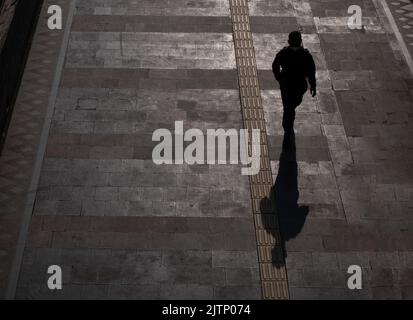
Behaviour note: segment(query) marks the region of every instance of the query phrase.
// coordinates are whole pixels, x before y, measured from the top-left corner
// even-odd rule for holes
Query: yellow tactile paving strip
[[[51,5],[59,5],[62,9],[64,22],[71,0],[45,0],[43,4],[18,94],[3,151],[0,160],[0,229],[2,236],[8,241],[0,241],[0,250],[3,254],[2,262],[3,264],[0,270],[0,297],[8,299],[14,298],[28,226],[31,220],[27,218],[27,213],[31,214],[35,194],[33,186],[36,179],[36,159],[44,155],[39,150],[41,143],[43,126],[46,121],[52,86],[62,42],[64,30],[58,30],[52,31],[48,28],[47,23],[49,16],[46,9]]]
[[[266,128],[258,78],[255,54],[250,26],[248,0],[229,0],[233,27],[233,34],[238,72],[241,104],[243,116],[244,127],[249,130],[256,129],[261,129],[261,169],[258,175],[250,177],[251,192],[256,233],[263,299],[289,299],[287,275],[284,257],[282,251],[277,217],[272,204],[269,209],[262,206],[262,199],[270,196],[272,185],[272,176],[268,148]],[[249,142],[249,149],[253,148]]]

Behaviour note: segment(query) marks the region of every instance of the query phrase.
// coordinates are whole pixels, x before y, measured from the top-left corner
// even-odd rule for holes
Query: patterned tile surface
[[[51,87],[61,43],[63,33],[59,31],[51,32],[47,27],[47,7],[50,3],[45,1],[34,38],[32,47],[28,58],[27,65],[22,81],[5,144],[0,160],[0,231],[1,235],[0,250],[2,256],[0,290],[2,296],[4,295],[7,287],[11,266],[14,256],[22,219],[39,144],[40,136],[45,118]],[[53,1],[66,9],[67,1]]]

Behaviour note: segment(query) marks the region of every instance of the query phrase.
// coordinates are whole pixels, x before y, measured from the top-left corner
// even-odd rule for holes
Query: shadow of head
[[[283,150],[280,157],[278,173],[275,183],[271,190],[270,196],[262,199],[260,205],[262,221],[264,228],[278,241],[272,251],[273,265],[285,264],[284,259],[287,255],[286,242],[296,237],[302,230],[309,212],[309,206],[298,206],[299,193],[298,188],[298,165],[296,159],[295,137],[293,136],[285,136],[283,146]]]

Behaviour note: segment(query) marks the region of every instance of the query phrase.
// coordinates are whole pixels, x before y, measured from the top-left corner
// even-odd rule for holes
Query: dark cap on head
[[[288,41],[291,46],[300,46],[302,43],[302,37],[300,32],[298,31],[294,31],[289,34],[289,39]]]

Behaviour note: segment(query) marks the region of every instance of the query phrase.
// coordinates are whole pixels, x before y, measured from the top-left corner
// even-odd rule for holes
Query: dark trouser
[[[281,91],[282,99],[284,110],[283,120],[282,124],[285,131],[290,133],[293,129],[296,112],[296,108],[302,103],[303,96],[308,88],[301,86],[290,86],[283,84],[285,85],[281,85]]]

